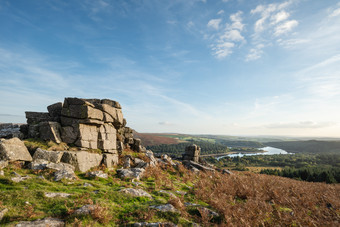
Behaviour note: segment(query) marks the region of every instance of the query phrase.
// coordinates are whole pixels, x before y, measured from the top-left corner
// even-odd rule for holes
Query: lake
[[[259,148],[259,150],[263,150],[266,152],[252,153],[243,153],[231,154],[223,156],[217,157],[216,159],[218,160],[225,157],[241,157],[246,156],[263,155],[267,155],[284,154],[292,154],[294,153],[289,153],[286,151],[282,149],[271,147],[268,146],[268,147]]]

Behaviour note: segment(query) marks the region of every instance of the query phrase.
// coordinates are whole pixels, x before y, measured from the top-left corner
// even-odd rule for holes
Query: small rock
[[[20,177],[22,176],[14,171],[12,172],[11,173],[11,174],[17,176],[15,177]]]
[[[205,207],[198,207],[200,208],[196,208],[202,213],[204,213],[208,214],[208,216],[212,218],[217,217],[220,215],[216,212],[212,210]]]
[[[187,202],[185,202],[184,205],[187,206],[200,206],[198,204]]]
[[[130,162],[130,157],[129,156],[125,156],[124,159],[123,168],[126,169],[131,167]]]
[[[60,193],[50,192],[46,192],[44,193],[45,197],[49,198],[53,198],[58,197],[66,198],[70,196],[71,196],[71,194],[65,193]]]
[[[4,216],[8,211],[8,210],[9,209],[5,208],[1,210],[0,211],[0,222]]]
[[[126,178],[130,178],[139,180],[145,170],[141,168],[131,168],[129,169],[119,169],[118,168],[117,173],[119,177],[124,179]]]
[[[75,174],[72,170],[68,169],[61,169],[63,170],[59,170],[54,173],[54,181],[59,181],[63,179],[73,180],[76,179],[76,175]]]
[[[141,189],[126,188],[119,191],[130,195],[131,195],[135,197],[141,196],[142,198],[142,196],[147,197],[151,199],[152,199],[152,196],[148,193],[145,191]]]
[[[2,170],[0,170],[0,176],[4,176],[4,171]]]
[[[88,172],[88,176],[91,178],[96,178],[94,177],[103,178],[107,179],[108,177],[109,176],[105,173],[102,172],[104,171],[95,171],[91,172]]]
[[[158,205],[150,206],[150,208],[152,208],[162,212],[169,212],[176,213],[180,212],[172,205],[170,204],[166,204],[164,205]]]
[[[95,208],[96,206],[95,205],[87,204],[76,210],[75,209],[74,215],[77,216],[83,216],[91,214],[91,213]]]
[[[136,186],[142,185],[142,183],[141,182],[137,182],[133,181],[132,184]]]
[[[98,194],[99,192],[99,190],[94,190],[93,192],[94,194]]]
[[[55,218],[43,218],[45,219],[40,219],[33,221],[23,221],[18,223],[15,227],[63,227],[65,226],[65,222],[63,220]]]
[[[89,183],[85,182],[83,185],[83,187],[93,187],[93,185]]]
[[[49,161],[41,159],[35,159],[35,160],[30,163],[29,162],[28,168],[30,169],[37,170],[41,170],[46,169],[47,164],[48,166]]]
[[[30,176],[26,176],[22,177],[21,176],[17,177],[13,177],[10,179],[14,182],[19,183],[19,182],[32,178]]]
[[[35,178],[45,180],[45,177],[41,175],[40,175]]]
[[[6,160],[0,160],[0,169],[2,169],[8,166],[8,161]]]
[[[227,174],[229,175],[234,174],[232,172],[226,169],[223,169],[222,172],[222,174]]]

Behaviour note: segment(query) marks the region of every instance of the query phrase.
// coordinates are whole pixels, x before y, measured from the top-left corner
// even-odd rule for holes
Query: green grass
[[[191,218],[184,218],[179,214],[172,214],[159,212],[149,208],[152,205],[166,204],[172,199],[169,195],[157,192],[161,189],[167,189],[176,195],[176,190],[189,192],[189,188],[194,184],[191,182],[184,183],[181,176],[175,174],[174,170],[168,171],[164,171],[165,176],[172,179],[173,183],[172,188],[168,186],[158,186],[159,182],[154,177],[150,176],[141,180],[141,184],[137,187],[130,181],[120,179],[115,176],[116,172],[105,170],[109,175],[109,179],[88,179],[84,173],[76,173],[78,179],[74,181],[63,180],[59,182],[53,182],[53,171],[35,171],[27,169],[21,169],[14,165],[10,165],[4,169],[5,175],[0,177],[0,210],[5,207],[9,210],[0,223],[0,225],[14,224],[20,221],[27,221],[39,219],[46,217],[53,217],[60,218],[66,221],[67,225],[96,226],[111,226],[131,224],[137,222],[172,222],[176,224],[187,225],[195,220]],[[88,215],[84,217],[75,217],[71,214],[77,209],[86,204],[95,204],[104,210],[99,217]],[[150,193],[153,197],[153,200],[146,197],[134,197],[121,193],[120,190],[127,187],[140,188]],[[67,198],[45,198],[44,192],[60,192],[72,194]],[[32,178],[18,183],[12,181],[13,171],[23,176],[29,175]],[[195,201],[191,193],[183,197],[186,201]],[[83,187],[84,183],[89,183],[93,186]],[[42,175],[46,179],[40,179],[36,177]]]

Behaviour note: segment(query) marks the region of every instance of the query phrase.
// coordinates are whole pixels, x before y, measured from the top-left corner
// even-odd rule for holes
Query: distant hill
[[[181,142],[179,139],[174,138],[167,136],[167,134],[148,133],[139,133],[135,131],[133,133],[135,137],[141,139],[142,141],[143,146],[153,146],[163,144],[177,144]]]
[[[313,154],[320,153],[340,153],[340,141],[326,141],[312,140],[309,140],[305,141],[291,141],[273,142],[269,142],[264,144],[266,145],[286,150],[286,151],[294,153],[315,153]]]

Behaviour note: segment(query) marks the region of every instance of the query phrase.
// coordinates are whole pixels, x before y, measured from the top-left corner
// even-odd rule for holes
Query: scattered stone
[[[18,183],[31,178],[30,176],[23,176],[25,177],[19,176],[15,176],[17,177],[13,177],[10,179],[14,182]]]
[[[124,159],[123,168],[126,169],[130,168],[131,167],[130,163],[130,159],[131,160],[129,156],[125,156]]]
[[[95,177],[107,179],[108,178],[108,174],[107,174],[102,171],[92,171],[94,172],[89,172],[87,173],[90,178],[95,178]]]
[[[0,176],[4,176],[4,171],[2,170],[0,170]]]
[[[85,172],[94,167],[95,167],[99,166],[102,160],[103,156],[103,155],[95,153],[91,153],[84,151],[76,151],[78,152],[72,151],[65,151],[63,155],[61,160],[62,162],[70,164],[74,166],[76,171]]]
[[[149,162],[150,166],[156,166],[157,165],[157,161],[155,157],[154,156],[152,151],[148,150],[147,152],[146,150],[146,154],[145,152],[146,156],[151,160]]]
[[[226,169],[223,169],[222,172],[222,174],[226,174],[230,175],[234,174],[232,172]]]
[[[82,186],[85,187],[93,187],[93,185],[89,183],[85,182]]]
[[[40,175],[35,178],[45,180],[45,177],[41,175]]]
[[[128,169],[119,169],[118,168],[117,173],[119,177],[124,179],[126,178],[130,178],[139,180],[142,176],[145,170],[141,168],[132,168]]]
[[[0,169],[2,169],[8,166],[8,161],[6,160],[0,160]]]
[[[23,221],[18,223],[15,227],[63,227],[65,226],[65,222],[63,220],[55,218],[43,218],[45,219],[40,219],[33,221]]]
[[[63,155],[64,151],[49,151],[38,148],[37,148],[32,158],[34,159],[32,160],[42,159],[51,162],[55,163],[59,163],[60,162]]]
[[[177,165],[172,161],[171,157],[167,156],[169,155],[163,154],[161,157],[161,158],[164,162],[168,163],[173,166]]]
[[[32,161],[32,158],[29,152],[24,144],[24,142],[17,138],[12,138],[7,140],[5,139],[0,139],[0,160],[4,160],[15,161],[19,160],[22,161]]]
[[[58,197],[66,198],[70,196],[71,196],[71,194],[65,193],[48,192],[47,192],[44,193],[45,197],[49,198],[53,198]]]
[[[99,190],[94,190],[93,192],[94,194],[98,194],[99,192]]]
[[[96,207],[95,205],[87,204],[76,210],[75,209],[74,215],[77,216],[81,216],[90,215],[91,213]]]
[[[2,219],[8,211],[8,210],[9,209],[5,208],[1,210],[0,211],[0,222]]]
[[[139,197],[139,196],[143,197],[147,197],[151,199],[152,199],[152,196],[148,193],[145,191],[141,189],[126,188],[119,191],[130,195],[131,195],[135,197]]]
[[[66,169],[63,169],[59,170],[54,173],[54,181],[59,181],[63,179],[71,180],[75,180],[77,178],[73,170],[65,168]]]
[[[133,226],[136,227],[161,227],[159,226],[164,227],[176,227],[178,226],[174,224],[169,222],[159,222],[153,223],[141,222],[139,223],[134,223]]]
[[[179,213],[179,212],[173,205],[169,204],[164,204],[166,205],[158,205],[150,206],[150,208],[152,208],[162,212],[166,212]]]
[[[137,182],[133,181],[132,184],[136,186],[139,186],[143,184],[141,182]]]
[[[219,214],[216,212],[212,210],[205,207],[200,207],[196,208],[201,212],[199,213],[206,213],[210,218],[219,217]]]
[[[183,164],[186,166],[190,168],[191,167],[193,167],[199,170],[206,171],[214,172],[215,170],[212,168],[205,166],[193,161],[183,161]]]
[[[42,170],[48,168],[46,167],[49,163],[49,161],[41,159],[37,159],[33,161],[28,164],[28,168],[34,170]]]

